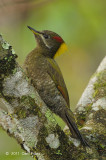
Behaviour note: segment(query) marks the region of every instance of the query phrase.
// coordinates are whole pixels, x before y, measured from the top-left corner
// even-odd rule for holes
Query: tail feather
[[[73,134],[75,138],[75,134],[78,138],[78,140],[79,138],[83,146],[87,146],[90,147],[86,140],[84,139],[77,127],[77,126],[74,121],[72,116],[71,115],[71,111],[69,110],[65,112],[66,122],[72,134],[72,136]]]

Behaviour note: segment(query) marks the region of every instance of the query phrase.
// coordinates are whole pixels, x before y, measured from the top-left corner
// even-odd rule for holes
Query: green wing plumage
[[[48,67],[46,67],[50,70],[47,71],[50,76],[54,82],[57,88],[60,92],[66,101],[66,102],[69,108],[70,104],[69,103],[69,98],[68,93],[64,80],[61,72],[56,62],[52,59],[49,58],[47,59],[48,63]]]

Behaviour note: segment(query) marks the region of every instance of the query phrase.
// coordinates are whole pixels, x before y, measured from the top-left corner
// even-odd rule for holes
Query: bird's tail
[[[81,142],[83,146],[88,146],[89,148],[89,145],[83,137],[78,129],[76,123],[75,125],[75,121],[73,115],[73,114],[70,109],[67,108],[65,111],[65,121],[67,124],[71,132],[73,137],[77,137]]]

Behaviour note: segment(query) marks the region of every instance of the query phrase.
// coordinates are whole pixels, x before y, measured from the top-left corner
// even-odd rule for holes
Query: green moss
[[[31,94],[30,93],[30,97],[33,99],[35,99],[35,93]],[[27,81],[28,81],[28,80],[27,79]]]
[[[83,160],[87,157],[85,157],[85,153],[80,153],[80,155],[78,157],[79,160]]]
[[[82,115],[81,113],[79,114],[77,114],[76,120],[77,118],[77,123],[80,129],[82,127],[86,119],[86,115],[89,113],[92,108],[92,104],[93,103],[89,104],[85,107],[85,112],[82,112]]]
[[[53,115],[49,109],[48,108],[45,115],[46,117],[49,121],[49,122],[57,124],[56,123],[56,122],[53,116]]]
[[[15,70],[16,65],[16,61],[15,60],[17,56],[8,51],[7,52],[7,53],[4,58],[3,56],[0,60],[0,75],[5,74],[6,77],[7,75],[13,73],[14,68]]]
[[[22,118],[23,118],[27,117],[29,113],[28,113],[27,109],[23,106],[18,106],[18,108],[16,108],[15,112],[13,113],[17,115],[19,119]]]
[[[18,100],[20,105],[15,108],[14,114],[16,114],[20,120],[20,118],[25,118],[29,116],[30,114],[37,115],[40,117],[41,117],[41,112],[37,104],[36,104],[34,99],[29,96],[23,96],[19,99]]]
[[[98,89],[97,91],[96,89],[95,92],[93,94],[93,98],[95,98],[99,93]]]
[[[13,115],[9,113],[7,114],[12,118],[10,119],[14,119]]]
[[[7,53],[4,57],[0,56],[0,87],[1,93],[3,88],[2,85],[2,81],[3,81],[5,76],[9,76],[8,75],[13,73],[16,66],[16,61],[15,60],[16,56],[11,54],[12,53],[8,53],[7,51]]]
[[[85,110],[87,114],[92,108],[92,103],[90,104],[87,105],[89,106],[86,106]]]
[[[70,143],[71,144],[73,143],[69,142],[69,140],[67,136],[65,135],[63,131],[62,132],[60,128],[57,124],[53,129],[53,127],[52,125],[51,132],[50,132],[47,130],[49,129],[44,126],[42,126],[42,128],[40,130],[38,137],[38,141],[35,151],[38,152],[42,151],[42,153],[44,156],[45,158],[46,156],[49,157],[49,159],[55,160],[59,159],[57,160],[66,160],[66,159],[68,160],[69,156],[70,158],[72,154],[71,153]],[[54,149],[50,147],[48,143],[46,141],[46,137],[52,132],[54,135],[57,134],[58,134],[59,139],[60,143],[60,146],[58,148],[58,152],[57,149],[54,148]],[[66,142],[66,143],[64,146],[64,142]],[[69,154],[66,154],[67,153]]]
[[[98,145],[103,149],[106,147],[105,145],[101,144]]]
[[[94,83],[94,88],[95,92],[93,94],[93,98],[96,98],[97,99],[105,96],[106,94],[106,71],[105,70],[101,72],[96,75],[97,76],[97,80],[95,84]]]
[[[104,109],[101,109],[95,112],[93,116],[93,119],[95,123],[98,124],[98,127],[96,129],[98,129],[99,128],[98,132],[100,131],[101,132],[100,127],[104,128],[105,127],[106,122],[105,123],[106,111]],[[103,129],[103,132],[102,133],[104,133],[105,134],[105,130]],[[104,126],[104,127],[103,126]]]
[[[59,150],[55,153],[58,155],[62,155],[61,151]]]
[[[48,135],[48,132],[45,126],[42,126],[42,127],[39,132],[38,138],[38,142],[36,147],[35,150],[37,152],[41,152],[41,150],[43,155],[44,153],[44,156],[47,152],[47,154],[50,153],[49,150],[50,148],[47,143],[45,139]]]

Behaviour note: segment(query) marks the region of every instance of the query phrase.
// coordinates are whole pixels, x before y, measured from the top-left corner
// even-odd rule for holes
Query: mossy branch
[[[24,150],[29,153],[34,157],[35,157],[39,160],[68,160],[73,159],[71,160],[84,159],[93,159],[94,157],[99,158],[103,158],[104,154],[104,129],[103,131],[104,123],[104,108],[106,99],[105,98],[106,94],[105,93],[106,84],[105,86],[105,73],[104,68],[106,65],[106,57],[91,80],[89,85],[87,91],[85,91],[80,101],[77,106],[76,112],[76,116],[78,120],[80,127],[82,127],[81,131],[85,135],[88,142],[91,146],[92,149],[84,148],[78,143],[79,141],[71,138],[67,131],[63,132],[55,120],[51,112],[46,106],[36,91],[30,83],[30,82],[19,65],[17,64],[16,59],[17,56],[13,53],[12,47],[3,40],[1,35],[0,37],[0,100],[4,103],[4,107],[0,106],[0,124],[5,131],[11,136],[15,138]],[[97,123],[100,127],[95,127]],[[93,92],[90,91],[93,90]]]

